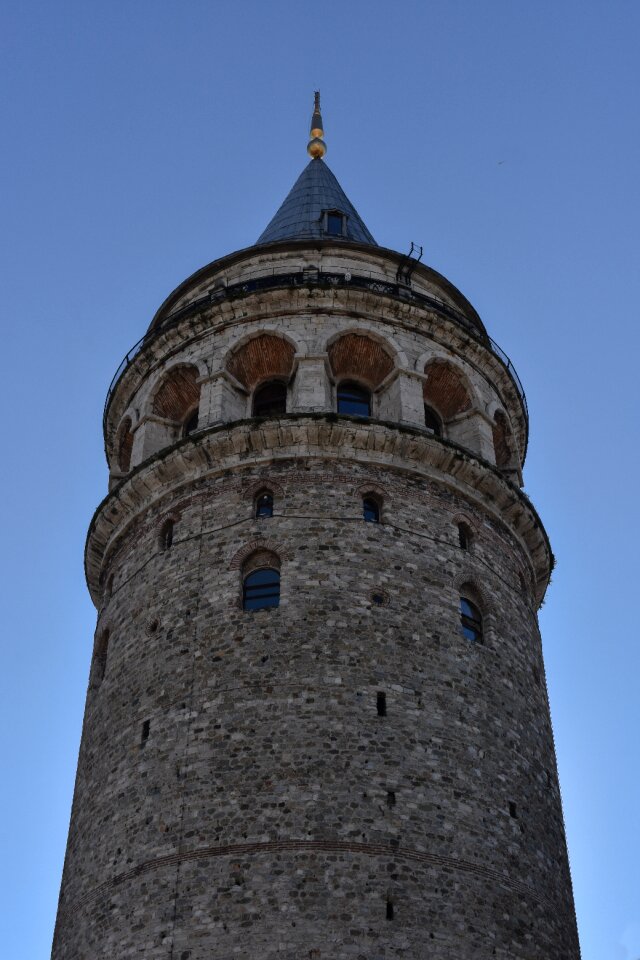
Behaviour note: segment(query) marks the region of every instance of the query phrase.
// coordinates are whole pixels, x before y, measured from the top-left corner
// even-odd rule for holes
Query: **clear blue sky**
[[[2,296],[3,523],[3,652],[0,685],[3,787],[0,794],[2,953],[13,960],[48,957],[66,837],[95,617],[83,582],[82,556],[87,523],[107,487],[101,435],[101,407],[113,372],[167,293],[196,267],[255,240],[306,162],[305,146],[314,87],[322,91],[329,164],[379,242],[403,251],[412,239],[424,244],[426,261],[449,277],[474,302],[490,332],[514,360],[527,390],[532,422],[525,486],[546,523],[559,562],[541,620],[577,908],[584,960],[637,960],[640,955],[640,849],[638,507],[639,154],[640,4],[635,0],[490,0],[267,2],[5,0],[0,21]]]

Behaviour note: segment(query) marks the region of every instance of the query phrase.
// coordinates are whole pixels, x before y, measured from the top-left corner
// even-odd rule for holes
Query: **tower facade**
[[[579,952],[537,615],[552,569],[551,549],[539,516],[520,488],[529,425],[525,396],[513,367],[487,333],[475,309],[449,281],[415,259],[378,246],[326,164],[319,103],[312,118],[311,160],[256,245],[208,264],[172,292],[114,378],[103,415],[110,491],[92,518],[86,545],[86,576],[98,616],[70,829],[53,950],[54,960],[356,960],[492,960],[577,960]]]

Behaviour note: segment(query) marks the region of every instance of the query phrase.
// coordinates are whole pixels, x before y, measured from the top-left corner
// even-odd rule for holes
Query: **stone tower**
[[[520,489],[529,426],[525,396],[513,365],[490,338],[474,308],[448,280],[416,259],[378,246],[327,166],[320,108],[316,100],[308,165],[255,245],[217,260],[195,273],[170,295],[114,377],[103,416],[110,491],[93,516],[86,545],[86,573],[98,618],[53,956],[59,960],[578,960],[579,950],[537,616],[553,564],[549,542],[534,507]]]

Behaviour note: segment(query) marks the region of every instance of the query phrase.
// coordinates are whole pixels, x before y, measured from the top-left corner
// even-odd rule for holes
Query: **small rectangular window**
[[[387,898],[386,907],[386,920],[393,920],[394,916],[394,908],[393,901],[389,898]]]
[[[511,817],[513,818],[517,818],[517,810],[516,803],[510,800],[509,805],[509,812]]]
[[[386,694],[382,691],[378,691],[376,700],[377,712],[378,716],[387,716],[386,701]]]
[[[396,796],[395,791],[391,790],[387,790],[387,804],[391,807],[395,805],[396,801]]]

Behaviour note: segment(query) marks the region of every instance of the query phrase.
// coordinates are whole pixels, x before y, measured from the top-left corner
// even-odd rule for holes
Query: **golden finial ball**
[[[315,159],[317,158],[321,158],[326,154],[327,148],[325,142],[318,137],[315,137],[310,140],[307,146],[307,151],[310,156]]]

